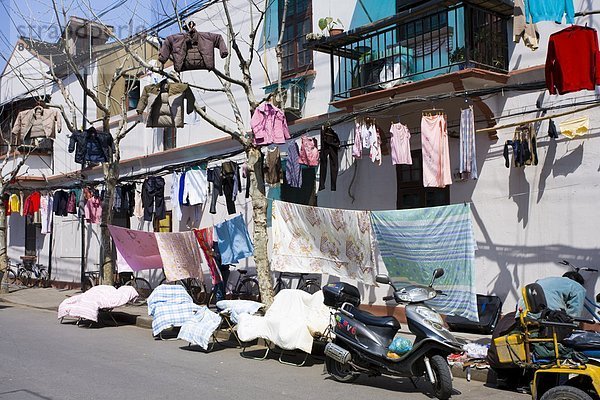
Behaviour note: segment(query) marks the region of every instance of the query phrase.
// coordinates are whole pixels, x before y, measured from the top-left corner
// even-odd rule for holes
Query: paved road
[[[98,329],[81,328],[69,324],[59,325],[53,312],[0,303],[0,400],[78,399],[187,399],[333,399],[428,399],[420,390],[427,390],[427,383],[422,383],[417,391],[409,382],[384,377],[372,378],[361,377],[353,384],[344,384],[333,381],[323,374],[323,365],[319,362],[300,368],[281,364],[274,359],[259,361],[242,358],[239,350],[218,348],[209,353],[187,350],[182,341],[155,341],[151,336],[151,331],[131,326],[109,327]],[[482,383],[455,379],[456,399],[528,399],[525,396],[484,387]]]

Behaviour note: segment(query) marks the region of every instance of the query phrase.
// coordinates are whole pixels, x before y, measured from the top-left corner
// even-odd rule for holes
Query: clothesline
[[[536,122],[556,118],[567,115],[591,109],[596,107],[600,107],[600,100],[591,105],[568,111],[527,120],[518,122],[501,125],[497,125],[493,127],[488,128],[484,128],[476,130],[476,133],[485,133],[507,128],[515,127],[524,124]]]

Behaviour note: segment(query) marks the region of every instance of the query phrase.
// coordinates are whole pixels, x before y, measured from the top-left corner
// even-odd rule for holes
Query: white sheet
[[[237,330],[240,340],[249,341],[259,338],[266,339],[283,349],[291,350],[298,349],[310,354],[313,343],[313,335],[324,332],[329,324],[330,318],[329,308],[323,304],[323,293],[319,291],[312,295],[300,290],[290,289],[284,289],[276,295],[273,303],[266,313],[264,317],[246,314],[240,315]]]
[[[59,306],[58,311],[58,319],[65,317],[82,318],[96,322],[98,321],[98,311],[102,308],[112,308],[124,305],[138,296],[137,290],[130,286],[122,286],[117,289],[109,285],[99,285],[91,288],[87,291],[81,294],[73,296],[64,300]]]

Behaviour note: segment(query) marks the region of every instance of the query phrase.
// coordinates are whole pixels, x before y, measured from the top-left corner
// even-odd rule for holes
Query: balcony
[[[512,12],[512,5],[502,0],[439,1],[424,2],[417,6],[399,12],[394,16],[351,30],[346,33],[310,42],[306,45],[314,50],[330,54],[331,60],[332,102],[344,100],[354,96],[389,89],[470,68],[474,68],[506,74],[508,66],[507,22]]]

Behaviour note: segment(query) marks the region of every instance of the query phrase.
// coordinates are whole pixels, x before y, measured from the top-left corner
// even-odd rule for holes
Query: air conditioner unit
[[[299,115],[302,109],[303,104],[302,103],[303,96],[302,95],[302,88],[296,84],[292,84],[286,88],[283,101],[284,107],[284,111],[294,113]]]

